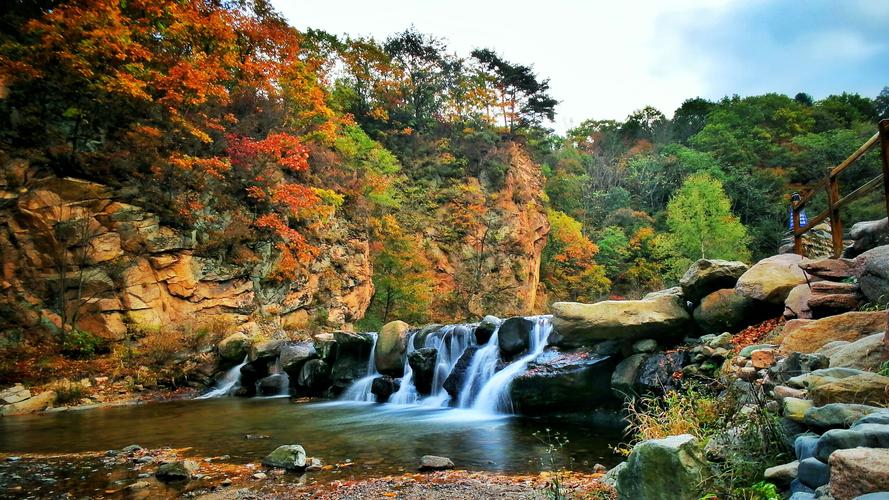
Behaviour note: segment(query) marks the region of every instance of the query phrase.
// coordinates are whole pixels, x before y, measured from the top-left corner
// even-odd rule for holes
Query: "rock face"
[[[813,321],[799,320],[792,320],[785,325],[784,336],[780,348],[781,353],[799,352],[804,353],[813,353],[829,342],[841,340],[853,342],[873,333],[885,331],[886,327],[886,314],[884,310],[875,312],[850,312]]]
[[[752,299],[741,295],[733,288],[714,291],[703,298],[693,312],[694,321],[704,333],[715,333],[727,331],[737,331],[756,322],[760,316],[756,310],[756,302]]]
[[[805,261],[801,256],[793,254],[783,254],[764,259],[755,264],[740,277],[736,285],[736,289],[740,295],[756,300],[778,306],[783,305],[789,293],[796,286],[807,282],[806,273],[798,266]]]
[[[859,277],[859,281],[862,293],[871,301],[876,301],[889,298],[889,245],[884,245],[867,251],[856,258],[861,270]]]
[[[508,360],[527,349],[529,345],[531,332],[534,327],[535,322],[523,317],[513,317],[505,320],[501,325],[498,334],[498,343],[501,351]]]
[[[382,373],[398,377],[402,377],[404,368],[403,361],[403,357],[406,351],[407,341],[409,334],[409,325],[402,321],[393,321],[383,326],[379,333],[375,353],[375,359],[377,370]]]
[[[558,302],[552,305],[554,330],[549,339],[549,343],[570,347],[576,347],[595,344],[598,340],[615,339],[661,338],[681,335],[689,324],[690,316],[684,308],[680,298],[674,295],[663,295],[645,300],[615,301],[610,300],[592,304],[585,304],[569,302]]]
[[[889,491],[889,449],[860,448],[835,451],[829,458],[831,483],[831,495],[838,500],[851,500],[867,493]]]
[[[741,275],[748,270],[748,266],[742,262],[734,261],[700,259],[689,268],[679,281],[686,299],[694,303],[717,290],[734,287]]]
[[[268,455],[262,459],[262,464],[269,467],[281,468],[291,470],[303,470],[306,466],[306,453],[302,446],[298,445],[282,445],[277,448]]]
[[[700,497],[699,484],[711,474],[702,447],[694,437],[686,434],[663,439],[643,441],[634,447],[624,466],[617,475],[616,489],[620,500],[652,500],[659,499],[696,500]]]
[[[77,327],[112,341],[120,340],[127,334],[127,324],[144,328],[182,324],[241,323],[258,308],[277,308],[287,326],[301,327],[323,307],[328,311],[326,320],[335,325],[346,324],[362,317],[373,293],[369,244],[362,236],[352,238],[346,221],[333,217],[331,233],[315,243],[322,257],[295,279],[283,283],[266,279],[273,272],[278,255],[276,251],[252,252],[240,262],[229,256],[201,255],[201,248],[211,237],[205,230],[181,231],[163,225],[159,216],[126,202],[104,185],[73,179],[49,177],[29,180],[20,192],[2,191],[6,201],[0,211],[0,269],[4,270],[0,292],[0,329],[17,328],[53,330],[61,325],[58,288],[63,289],[69,313],[78,312]],[[340,280],[318,280],[327,272],[336,272]],[[56,272],[62,260],[66,261],[67,273]],[[77,297],[81,282],[84,293]]]
[[[616,362],[613,358],[600,356],[586,350],[565,353],[554,351],[546,351],[529,363],[527,369],[513,380],[510,390],[510,397],[517,412],[530,415],[544,414],[562,411],[580,411],[600,406],[611,399],[610,378]]]

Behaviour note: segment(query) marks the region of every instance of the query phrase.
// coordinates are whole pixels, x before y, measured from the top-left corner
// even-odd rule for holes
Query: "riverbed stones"
[[[734,288],[728,288],[715,291],[705,296],[694,310],[693,315],[695,322],[702,332],[709,333],[728,331],[737,331],[755,322],[761,316],[756,313],[756,301],[740,294]]]
[[[791,290],[796,286],[807,282],[807,274],[798,266],[806,260],[795,254],[782,254],[763,259],[751,267],[739,278],[735,287],[739,294],[752,299],[777,306],[782,306]]]
[[[797,422],[804,422],[806,412],[814,406],[814,404],[811,400],[788,397],[782,400],[783,413],[784,417]]]
[[[432,384],[436,368],[437,349],[431,347],[415,350],[408,355],[408,363],[412,370],[414,379],[414,384],[418,392],[421,394],[427,395],[431,393]]]
[[[421,457],[418,470],[423,471],[431,471],[453,469],[455,466],[452,460],[446,457],[430,455],[425,455]]]
[[[889,245],[884,245],[867,251],[856,258],[856,261],[860,263],[861,269],[861,273],[859,277],[859,282],[862,293],[871,301],[884,300],[889,297]]]
[[[790,352],[813,353],[828,343],[839,340],[843,340],[853,342],[861,338],[874,333],[885,331],[887,320],[886,311],[877,311],[873,312],[850,312],[812,321],[796,320],[789,321],[785,327],[784,336],[779,350],[785,354]]]
[[[239,363],[243,361],[249,352],[251,343],[249,338],[243,332],[236,332],[226,337],[217,344],[217,351],[221,359],[230,363]]]
[[[508,360],[523,352],[527,349],[530,343],[530,337],[535,324],[533,320],[522,317],[512,317],[505,320],[500,326],[498,334],[498,342],[501,352]]]
[[[869,405],[884,405],[889,404],[889,377],[866,371],[858,371],[860,372],[848,377],[813,384],[809,383],[809,395],[815,402],[819,406],[831,403],[855,403]]]
[[[748,270],[748,266],[742,262],[713,259],[700,259],[693,264],[680,279],[680,285],[684,293],[686,300],[696,303],[707,295],[720,289],[733,288],[741,276]]]
[[[849,429],[835,429],[825,432],[818,440],[814,450],[814,457],[823,462],[827,463],[829,458],[834,451],[860,447],[881,448],[889,448],[889,425],[881,424],[864,423],[855,425]]]
[[[262,459],[262,464],[269,467],[281,468],[289,470],[294,470],[299,471],[305,469],[307,463],[305,449],[300,445],[292,445],[284,445],[280,446]]]
[[[684,334],[690,322],[690,317],[680,297],[671,294],[658,296],[649,299],[621,301],[610,300],[592,304],[585,304],[573,302],[557,302],[552,305],[554,330],[549,339],[549,343],[569,347],[577,347],[594,344],[598,341],[611,339],[634,340],[642,338],[667,338]]]
[[[711,473],[701,445],[692,435],[686,434],[662,439],[644,441],[635,445],[624,466],[617,475],[616,487],[619,500],[649,500],[669,498],[679,500],[696,500],[700,497],[699,486]]]
[[[191,460],[181,460],[163,464],[159,466],[155,474],[158,480],[165,482],[174,482],[191,480],[199,467],[197,463]]]
[[[828,483],[830,476],[830,470],[827,464],[815,458],[808,458],[800,461],[798,470],[797,479],[802,483],[810,488],[815,489]]]
[[[633,343],[632,348],[633,353],[652,353],[658,350],[658,344],[656,340],[652,339],[643,339]]]
[[[794,461],[789,463],[767,468],[764,473],[764,479],[768,481],[776,483],[780,485],[786,485],[798,477],[797,476],[800,461]]]
[[[889,492],[889,449],[859,448],[839,450],[830,455],[829,461],[831,482],[831,494],[838,500],[852,499],[871,492]]]
[[[375,353],[375,359],[377,370],[381,373],[397,377],[402,377],[404,370],[403,357],[405,353],[409,334],[409,325],[402,321],[392,321],[383,326],[379,333]]]

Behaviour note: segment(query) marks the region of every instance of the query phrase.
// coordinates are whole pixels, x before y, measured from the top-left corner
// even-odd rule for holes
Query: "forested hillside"
[[[815,101],[808,94],[728,97],[716,102],[691,97],[669,117],[648,106],[619,121],[589,119],[561,136],[550,129],[558,104],[545,75],[484,48],[457,55],[442,40],[410,29],[380,40],[293,29],[265,2],[96,2],[14,2],[3,9],[0,45],[0,145],[6,210],[23,205],[18,196],[48,177],[74,177],[110,187],[109,200],[145,210],[188,243],[146,250],[135,247],[112,257],[126,271],[145,252],[181,251],[203,263],[203,280],[210,262],[250,285],[227,314],[283,314],[294,329],[355,324],[369,329],[396,318],[415,323],[476,318],[488,312],[506,315],[543,311],[556,299],[591,301],[611,295],[632,297],[668,284],[697,257],[749,260],[775,253],[786,225],[786,208],[791,190],[817,179],[874,133],[876,120],[889,114],[889,89],[874,98],[845,93]],[[56,275],[23,277],[12,260],[5,261],[6,310],[18,309],[23,300],[60,316],[50,321],[65,330],[73,292],[81,301],[84,279],[74,284],[57,268],[84,269],[93,235],[85,219],[112,217],[103,206],[92,214],[56,218],[45,237],[62,252],[43,251],[39,268]],[[873,176],[879,161],[874,154],[844,182],[854,186]],[[854,221],[876,216],[879,204],[867,199],[849,211]],[[9,214],[7,248],[16,247],[17,216]],[[109,270],[111,288],[123,286]],[[61,204],[77,204],[57,193]]]

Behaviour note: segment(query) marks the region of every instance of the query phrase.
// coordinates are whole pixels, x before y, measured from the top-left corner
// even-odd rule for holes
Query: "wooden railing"
[[[824,179],[804,189],[799,201],[793,202],[793,222],[794,252],[803,255],[802,236],[829,217],[831,230],[834,257],[838,257],[842,254],[844,245],[840,209],[881,186],[883,186],[887,212],[889,216],[889,118],[879,122],[877,132],[845,160],[829,171]],[[877,144],[881,147],[882,173],[841,198],[837,177]],[[800,213],[822,187],[826,189],[828,204],[828,208],[816,216],[808,219],[806,226],[800,227]]]

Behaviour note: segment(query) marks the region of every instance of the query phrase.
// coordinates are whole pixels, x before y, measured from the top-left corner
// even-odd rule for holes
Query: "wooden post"
[[[800,209],[799,202],[795,201],[791,201],[792,209],[792,213],[793,223],[792,223],[794,242],[794,253],[798,255],[803,255],[802,240],[802,235],[797,233],[800,229]]]
[[[837,204],[840,198],[838,182],[837,177],[829,174],[828,183],[828,199],[830,214],[830,222],[834,256],[836,259],[842,255],[844,243],[843,242],[842,225],[840,217],[840,208]]]
[[[889,216],[889,119],[884,119],[879,122],[882,164],[884,190],[884,194],[887,211],[887,216]]]

